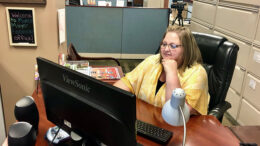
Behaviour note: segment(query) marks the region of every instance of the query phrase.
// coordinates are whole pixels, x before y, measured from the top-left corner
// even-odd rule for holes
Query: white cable
[[[183,140],[183,144],[181,145],[185,146],[186,136],[186,123],[183,111],[182,110],[181,106],[179,106],[179,110],[180,109],[183,120],[184,129]]]

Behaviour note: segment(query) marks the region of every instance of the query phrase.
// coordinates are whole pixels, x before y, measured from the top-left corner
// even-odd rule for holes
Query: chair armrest
[[[231,104],[229,102],[225,101],[221,103],[212,108],[209,112],[208,115],[212,115],[216,117],[219,121],[221,121],[224,114],[230,107],[231,109]]]

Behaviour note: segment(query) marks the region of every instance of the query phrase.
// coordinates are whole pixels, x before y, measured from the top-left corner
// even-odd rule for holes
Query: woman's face
[[[177,65],[181,64],[183,55],[183,48],[179,38],[177,34],[178,33],[172,32],[168,32],[162,42],[161,47],[161,55],[163,59],[172,59],[174,60],[179,64]]]

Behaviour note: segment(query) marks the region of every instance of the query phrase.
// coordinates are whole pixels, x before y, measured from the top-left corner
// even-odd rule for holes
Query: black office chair
[[[67,60],[72,61],[86,60],[90,61],[91,60],[98,61],[103,60],[108,61],[112,61],[116,64],[114,65],[120,66],[120,62],[116,59],[112,57],[83,57],[78,54],[73,44],[71,42],[67,50]]]
[[[232,105],[226,101],[225,102],[227,92],[229,88],[232,78],[234,70],[236,63],[237,55],[239,48],[235,43],[230,42],[224,37],[208,34],[203,33],[193,32],[193,34],[200,49],[203,61],[203,65],[207,72],[208,78],[209,93],[211,97],[210,96],[210,101],[208,109],[208,114],[216,117],[220,121],[222,121],[223,115]]]

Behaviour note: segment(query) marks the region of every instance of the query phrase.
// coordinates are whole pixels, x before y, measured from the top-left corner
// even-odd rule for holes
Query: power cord
[[[184,114],[180,105],[179,108],[180,109],[183,120],[184,130],[183,140],[183,144],[181,145],[185,146],[186,138],[186,123]]]

